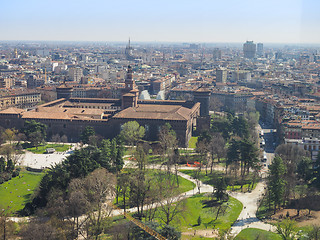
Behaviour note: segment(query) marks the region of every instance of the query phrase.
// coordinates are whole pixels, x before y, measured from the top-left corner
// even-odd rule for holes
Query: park
[[[178,148],[174,131],[167,124],[160,130],[160,141],[156,144],[151,144],[143,140],[144,129],[135,122],[129,122],[119,137],[111,140],[102,139],[88,127],[83,133],[83,141],[79,144],[70,144],[54,142],[46,143],[37,136],[29,141],[28,147],[17,141],[13,141],[13,137],[7,141],[6,148],[11,147],[10,159],[17,159],[11,172],[6,172],[10,165],[6,162],[3,172],[11,174],[11,178],[6,179],[0,186],[0,200],[2,207],[2,215],[9,225],[16,226],[15,221],[33,216],[35,220],[32,224],[22,226],[19,235],[24,236],[35,234],[34,229],[40,226],[51,229],[55,236],[61,236],[55,229],[58,225],[64,224],[64,235],[71,239],[87,234],[98,239],[121,239],[125,235],[137,239],[155,239],[146,231],[142,231],[130,218],[135,219],[152,231],[171,239],[219,239],[223,238],[246,239],[284,239],[282,230],[292,224],[290,235],[307,234],[315,230],[309,227],[298,227],[290,211],[289,216],[276,219],[271,212],[279,209],[277,200],[266,198],[266,179],[261,181],[261,168],[258,151],[255,142],[255,135],[259,132],[244,126],[250,121],[254,121],[253,117],[242,118],[234,116],[228,118],[213,118],[213,132],[199,135],[191,138],[188,148]],[[95,196],[86,190],[95,182],[101,182]],[[51,220],[44,222],[40,220],[44,213]],[[56,148],[54,153],[46,153],[46,148]],[[112,207],[105,207],[104,202],[109,202]],[[125,219],[123,213],[131,215]],[[119,231],[123,227],[129,230]],[[90,225],[95,228],[85,228]],[[229,129],[224,128],[229,124]],[[107,173],[101,170],[106,169]]]

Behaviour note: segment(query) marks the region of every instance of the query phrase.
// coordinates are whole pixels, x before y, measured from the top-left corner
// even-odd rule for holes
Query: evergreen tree
[[[268,186],[269,194],[270,198],[269,201],[273,202],[274,210],[275,211],[280,206],[284,199],[286,181],[283,178],[284,174],[286,173],[286,169],[284,164],[282,158],[278,156],[276,156],[270,166],[270,170],[268,182]]]

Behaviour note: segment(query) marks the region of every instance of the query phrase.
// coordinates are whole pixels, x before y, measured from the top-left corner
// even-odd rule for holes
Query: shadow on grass
[[[204,200],[200,202],[203,204],[203,208],[207,208],[216,207],[222,204],[220,201],[216,200]]]

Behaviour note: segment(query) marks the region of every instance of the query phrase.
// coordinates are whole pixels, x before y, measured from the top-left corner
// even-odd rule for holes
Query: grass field
[[[271,232],[259,229],[253,228],[249,228],[242,230],[235,238],[235,240],[254,240],[258,239],[269,240],[280,240],[282,239],[278,234]]]
[[[210,197],[203,194],[198,194],[200,195],[195,195],[187,199],[186,205],[186,209],[180,219],[174,223],[178,227],[183,231],[190,231],[190,227],[192,230],[209,229],[218,229],[224,230],[229,229],[236,220],[242,210],[242,203],[234,198],[230,197],[228,201],[223,203],[222,205],[225,209],[225,212],[219,214],[217,220],[216,217],[218,209],[218,204],[214,201]],[[202,221],[201,225],[197,225],[197,220],[200,215]]]
[[[176,188],[174,193],[177,195],[188,191],[194,189],[196,185],[194,183],[179,176],[178,175],[179,187]],[[157,180],[155,176],[156,174],[160,172],[160,170],[148,170],[148,172],[147,174],[152,178],[154,178],[152,186],[154,184],[160,184]],[[120,195],[118,199],[118,202],[117,207],[118,205],[121,209],[123,206],[123,199],[121,195]],[[175,175],[173,174],[172,173],[171,178],[174,178],[173,180],[175,180],[175,179]],[[161,170],[162,174],[165,174],[165,172]],[[128,169],[128,171],[132,171],[132,169]],[[125,195],[128,197],[130,196]],[[117,201],[113,202],[116,203],[116,202]],[[128,192],[129,194],[129,189]],[[128,203],[128,200],[127,201]]]
[[[62,152],[67,151],[70,147],[70,145],[64,144],[46,144],[48,145],[39,146],[38,148],[34,147],[30,148],[27,148],[25,149],[33,153],[38,154],[45,154],[47,148],[53,148],[58,152]]]
[[[208,175],[206,175],[204,170],[202,170],[200,174],[199,178],[203,183],[208,184],[214,186],[215,184],[215,180],[216,178],[224,176],[224,173],[221,171],[212,171],[214,172],[212,174],[210,174],[208,169]],[[238,182],[235,182],[233,186],[229,185],[228,185],[227,190],[237,191],[241,191],[241,186],[236,183]],[[180,170],[181,172],[186,174],[195,178],[195,175],[196,171],[194,170]],[[244,192],[246,192],[248,189],[249,184],[244,184],[242,190]],[[230,177],[226,178],[226,184],[228,184],[228,178]],[[256,184],[254,184],[254,188],[250,190],[252,190],[255,188]]]
[[[198,140],[198,137],[191,137],[191,139],[189,141],[189,146],[187,147],[192,148],[196,148],[196,144]]]
[[[21,171],[19,176],[12,179],[0,185],[0,205],[5,208],[10,207],[10,212],[13,214],[22,209],[25,205],[27,203],[31,200],[30,198],[37,187],[42,178],[45,173],[36,173],[25,171]]]

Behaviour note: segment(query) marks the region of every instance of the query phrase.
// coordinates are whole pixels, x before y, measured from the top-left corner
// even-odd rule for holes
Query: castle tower
[[[200,102],[200,116],[203,117],[209,116],[209,101],[211,92],[209,89],[200,87],[202,88],[200,88],[193,92],[194,98],[194,102]]]
[[[139,91],[140,90],[136,89],[135,82],[133,78],[133,75],[131,66],[129,64],[125,81],[125,89],[123,90],[122,97],[122,109],[124,109],[130,107],[137,107],[137,103],[138,99]]]
[[[68,99],[70,99],[72,95],[73,87],[69,86],[68,85],[64,83],[65,84],[63,84],[56,88],[57,95],[57,99],[63,98]]]
[[[209,105],[209,101],[211,92],[209,89],[200,87],[202,88],[200,88],[193,92],[194,97],[194,101],[195,103],[198,102],[200,103],[200,115],[197,119],[197,120],[196,127],[197,125],[196,131],[199,135],[202,132],[210,129],[210,124]]]

